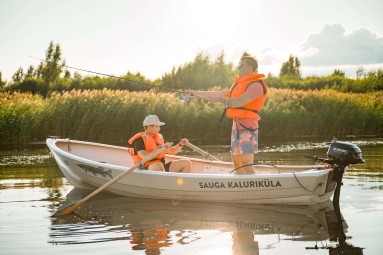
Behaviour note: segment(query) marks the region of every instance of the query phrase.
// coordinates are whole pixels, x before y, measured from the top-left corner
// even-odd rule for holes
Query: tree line
[[[160,78],[153,81],[138,73],[129,72],[119,78],[96,76],[83,76],[78,72],[71,73],[69,69],[65,67],[65,61],[62,54],[60,45],[50,42],[45,59],[36,67],[31,65],[25,72],[21,66],[13,76],[11,82],[7,83],[3,81],[0,71],[0,91],[15,92],[29,92],[46,96],[53,92],[61,92],[73,90],[102,89],[137,91],[147,91],[155,87],[162,90],[199,89],[203,90],[228,88],[237,72],[232,63],[225,63],[225,55],[223,51],[217,58],[212,60],[205,52],[199,52],[193,60],[178,67],[173,67],[171,71],[166,73]],[[267,82],[270,87],[300,90],[313,90],[332,89],[342,92],[348,92],[363,93],[383,90],[383,70],[379,69],[366,72],[362,67],[357,70],[356,79],[346,77],[343,71],[336,69],[331,75],[302,77],[300,69],[300,61],[296,56],[290,55],[288,60],[283,63],[278,76],[267,74]]]

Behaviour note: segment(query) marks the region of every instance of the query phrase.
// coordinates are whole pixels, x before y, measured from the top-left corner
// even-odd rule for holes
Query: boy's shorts
[[[253,154],[258,153],[258,128],[254,131],[249,130],[245,129],[239,129],[235,128],[232,130],[231,137],[231,154],[234,155]]]

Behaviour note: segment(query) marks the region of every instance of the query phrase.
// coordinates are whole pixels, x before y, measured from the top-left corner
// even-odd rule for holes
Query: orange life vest
[[[142,133],[138,133],[130,139],[129,139],[128,143],[133,146],[134,141],[138,139],[138,138],[142,138],[144,142],[145,150],[145,151],[149,153],[157,149],[163,145],[164,144],[164,140],[162,135],[160,134],[151,135],[146,133],[147,132],[140,132]],[[131,156],[135,164],[142,160],[142,158],[135,152],[134,148],[129,148],[129,153]],[[162,152],[155,156],[153,160],[146,162],[144,166],[147,166],[155,162],[157,162],[161,159],[165,157],[165,152]]]
[[[253,101],[241,107],[235,108],[227,108],[226,113],[227,118],[236,118],[240,119],[242,118],[255,119],[259,120],[261,119],[258,113],[261,109],[264,104],[268,92],[268,88],[264,80],[265,76],[266,75],[255,73],[244,77],[236,77],[232,86],[230,92],[229,98],[237,98],[244,94],[250,84],[256,82],[260,81],[263,87],[264,91],[264,96],[257,98]]]

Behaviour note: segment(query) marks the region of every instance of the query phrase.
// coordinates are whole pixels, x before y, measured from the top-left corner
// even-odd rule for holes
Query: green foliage
[[[6,89],[9,91],[27,91],[29,85],[32,90],[28,90],[34,93],[39,93],[44,96],[48,93],[48,88],[55,90],[55,83],[57,83],[63,70],[63,66],[65,66],[65,62],[62,58],[61,48],[59,44],[53,45],[55,44],[51,41],[49,46],[46,52],[46,57],[45,61],[42,61],[37,68],[30,66],[25,74],[24,70],[21,66],[12,77],[13,83]],[[42,89],[38,91],[36,89],[36,84],[40,84],[37,86]],[[45,85],[40,85],[42,79]],[[33,79],[37,79],[34,82]]]
[[[60,79],[52,85],[51,91],[61,92],[64,91],[69,91],[73,89],[78,89],[83,90],[94,89],[98,90],[107,89],[118,90],[141,91],[145,91],[156,86],[156,85],[146,78],[139,73],[134,74],[129,72],[126,75],[119,77],[119,79],[109,77],[107,78],[96,76],[82,77],[76,72],[73,79],[67,78]]]
[[[332,75],[330,76],[336,76],[345,77],[345,72],[338,69],[335,69]]]
[[[6,84],[6,81],[3,81],[2,73],[0,70],[0,90],[1,92],[4,88]]]
[[[357,79],[359,79],[364,75],[365,71],[366,70],[362,67],[359,67],[356,72]]]
[[[199,52],[193,61],[177,68],[173,67],[172,71],[163,75],[161,80],[163,88],[164,87],[175,89],[184,89],[207,90],[212,87],[216,87],[227,88],[231,85],[233,78],[236,74],[231,64],[225,64],[224,59],[224,53],[222,53],[215,61],[211,62],[208,56],[202,52]]]
[[[36,76],[35,73],[34,67],[31,65],[28,69],[26,75],[25,73],[25,78],[34,78]]]
[[[50,135],[55,135],[66,138],[94,141],[109,142],[124,142],[136,133],[143,130],[142,121],[149,114],[155,114],[167,124],[161,130],[167,140],[176,141],[182,137],[187,137],[193,141],[197,140],[206,143],[214,144],[224,140],[228,143],[231,129],[231,121],[218,122],[223,109],[222,104],[213,104],[195,100],[188,104],[177,99],[176,95],[168,93],[158,93],[154,91],[134,92],[104,89],[105,90],[74,90],[61,93],[52,93],[46,98],[41,96],[24,93],[0,93],[0,143],[23,143],[43,140]],[[329,138],[350,135],[360,136],[371,135],[383,135],[383,91],[366,93],[361,96],[355,93],[345,93],[332,90],[310,91],[270,88],[270,92],[265,106],[260,113],[262,118],[260,122],[260,138],[262,142],[272,138],[323,137]]]
[[[335,136],[339,137],[347,135],[363,136],[364,135],[382,135],[383,129],[383,92],[365,93],[362,98],[359,94],[337,92],[333,90],[311,91],[297,91],[285,89],[271,89],[270,96],[267,105],[262,111],[263,117],[263,125],[268,127],[271,132],[270,135],[281,136],[281,127],[283,127],[283,136],[292,138],[295,137],[326,137],[330,138]]]
[[[30,66],[26,72],[20,67],[13,77],[13,82],[5,87],[5,83],[0,81],[0,89],[5,90],[10,92],[14,91],[38,93],[44,96],[50,93],[69,91],[74,89],[79,90],[95,89],[100,90],[104,89],[136,91],[146,91],[155,87],[159,90],[166,91],[185,89],[206,90],[218,89],[217,90],[229,88],[237,72],[230,63],[225,63],[225,55],[223,51],[215,60],[211,60],[206,53],[200,51],[192,61],[177,68],[173,67],[172,71],[163,75],[161,78],[152,82],[139,73],[134,74],[129,72],[121,77],[114,78],[110,77],[90,76],[82,76],[76,71],[72,76],[68,70],[63,70],[65,63],[62,59],[60,46],[51,42],[46,52],[46,60],[41,62],[37,67]],[[371,71],[367,73],[361,66],[357,73],[357,79],[353,79],[345,77],[345,73],[337,69],[329,76],[320,77],[316,76],[301,78],[300,69],[300,63],[297,57],[290,55],[289,59],[283,65],[279,77],[275,77],[269,74],[267,78],[267,82],[271,88],[287,88],[297,90],[312,90],[333,89],[342,92],[349,92],[364,93],[368,92],[379,91],[383,89],[383,70]],[[245,51],[244,55],[249,54]]]
[[[362,77],[358,79],[353,79],[345,77],[341,75],[333,75],[320,77],[316,76],[311,76],[301,79],[296,79],[288,76],[279,78],[269,75],[267,78],[267,82],[270,87],[277,88],[287,88],[297,90],[318,90],[331,89],[342,92],[366,93],[369,92],[379,91],[383,90],[383,70],[380,69],[376,71],[371,71]]]
[[[0,143],[27,143],[33,141],[37,138],[45,136],[42,129],[40,127],[42,114],[44,110],[45,102],[41,97],[41,96],[24,93],[15,93],[11,94],[7,93],[0,93]]]
[[[58,80],[65,64],[65,62],[62,58],[61,48],[59,44],[53,45],[55,44],[51,41],[49,46],[46,52],[46,57],[45,61],[40,68],[41,79],[42,78],[46,84],[49,84]]]
[[[42,62],[36,67],[30,66],[26,72],[20,67],[13,77],[13,82],[7,86],[0,76],[0,89],[7,92],[0,93],[0,143],[24,143],[44,140],[49,134],[75,139],[106,142],[110,141],[123,142],[142,129],[142,120],[149,114],[157,114],[166,124],[162,131],[166,139],[175,141],[185,136],[193,140],[200,140],[205,143],[216,143],[223,140],[229,141],[231,122],[218,123],[223,108],[222,104],[212,104],[194,99],[189,105],[181,102],[175,94],[160,92],[176,89],[218,90],[228,88],[237,73],[231,64],[224,63],[225,56],[223,52],[218,58],[212,61],[206,54],[199,52],[193,61],[172,70],[153,82],[147,79],[139,73],[134,74],[129,72],[120,78],[93,76],[82,76],[76,72],[72,75],[66,70],[62,77],[64,61],[61,56],[61,48],[51,42],[46,53],[46,62]],[[347,78],[341,70],[335,69],[332,75],[323,77],[313,76],[301,78],[299,60],[291,55],[289,59],[282,67],[280,77],[275,77],[269,74],[266,80],[270,88],[267,103],[261,112],[260,132],[262,139],[275,138],[318,137],[378,135],[383,135],[383,70],[366,72],[362,67],[357,71],[357,79]]]
[[[296,56],[290,55],[288,61],[284,62],[281,67],[279,77],[282,78],[282,77],[286,77],[294,79],[300,79],[301,77],[300,66],[300,62],[298,58]]]
[[[10,91],[25,92],[30,92],[34,94],[46,95],[48,91],[48,88],[43,80],[39,79],[31,78],[26,78],[19,82],[14,82],[11,86],[6,88],[6,90]]]
[[[17,82],[21,82],[24,78],[25,76],[24,71],[22,67],[20,67],[12,77],[12,80],[17,83]]]
[[[167,139],[176,140],[187,134],[196,133],[194,134],[202,137],[209,135],[216,139],[219,134],[215,130],[219,128],[219,123],[215,121],[210,128],[216,128],[206,133],[202,130],[195,127],[203,124],[208,118],[215,119],[214,115],[218,115],[223,108],[217,105],[203,105],[197,103],[185,104],[175,98],[174,94],[149,92],[134,92],[103,90],[88,90],[84,91],[73,91],[62,94],[52,94],[47,101],[47,107],[43,120],[46,130],[50,130],[50,133],[64,137],[70,137],[76,139],[110,141],[125,141],[138,132],[143,130],[142,122],[145,117],[150,114],[155,114],[166,123],[166,128],[163,128],[163,133]],[[205,111],[203,112],[204,118],[200,118],[202,107]],[[181,115],[184,121],[179,120]],[[190,124],[193,119],[193,125]]]

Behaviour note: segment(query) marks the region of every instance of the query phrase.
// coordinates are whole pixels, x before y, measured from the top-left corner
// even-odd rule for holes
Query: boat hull
[[[331,179],[333,169],[325,169],[318,167],[307,170],[298,165],[296,171],[288,172],[287,167],[269,168],[269,174],[264,167],[260,174],[246,175],[240,175],[228,174],[232,168],[231,163],[188,158],[192,161],[193,169],[192,173],[172,173],[152,171],[138,169],[128,175],[107,188],[110,192],[125,196],[195,201],[241,203],[310,205],[328,200],[332,197],[335,187],[335,182]],[[47,143],[59,167],[67,179],[76,187],[93,189],[101,186],[125,171],[129,170],[133,163],[126,148],[64,139],[48,139]],[[288,167],[294,170],[294,165]]]

